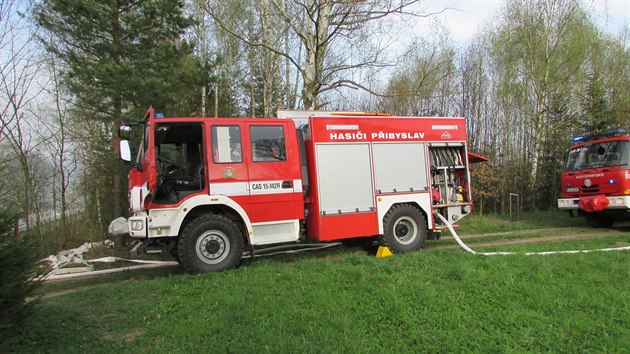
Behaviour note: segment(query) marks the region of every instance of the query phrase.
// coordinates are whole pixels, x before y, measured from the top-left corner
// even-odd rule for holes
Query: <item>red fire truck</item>
[[[453,223],[469,214],[472,206],[465,118],[413,118],[354,113],[314,112],[284,112],[288,119],[268,118],[165,118],[151,107],[141,123],[143,134],[129,177],[129,202],[132,215],[128,220],[130,236],[164,246],[191,272],[219,271],[235,267],[246,254],[252,256],[265,247],[301,243],[307,238],[321,242],[376,240],[395,254],[419,250],[429,234],[442,228],[434,214],[439,212]],[[131,125],[122,125],[121,130],[121,159],[131,162],[130,142]]]
[[[569,211],[572,215],[575,211],[578,216],[584,216],[591,227],[610,227],[615,221],[628,220],[630,216],[630,155],[629,146],[630,138],[625,129],[614,129],[602,132],[573,136],[572,141],[576,143],[568,150],[565,170],[561,178],[562,198],[557,200],[559,209]]]

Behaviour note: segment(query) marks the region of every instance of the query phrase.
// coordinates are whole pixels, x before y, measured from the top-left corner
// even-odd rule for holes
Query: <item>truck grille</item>
[[[600,186],[598,185],[593,185],[589,187],[582,186],[581,189],[582,194],[596,194],[600,192]]]
[[[589,187],[582,186],[582,194],[595,194],[599,193],[599,184],[595,184]]]

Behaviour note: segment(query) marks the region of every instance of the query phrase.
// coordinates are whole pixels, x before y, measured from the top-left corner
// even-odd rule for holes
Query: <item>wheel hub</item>
[[[393,232],[395,236],[401,244],[408,244],[412,242],[416,239],[418,232],[418,227],[415,221],[411,218],[407,216],[402,216],[404,217],[399,218],[395,224]]]
[[[398,237],[402,237],[406,235],[409,231],[409,229],[407,226],[407,225],[401,223],[397,225],[395,229],[397,238]]]
[[[218,263],[228,256],[230,246],[226,235],[219,231],[213,230],[214,231],[209,231],[200,236],[197,242],[196,252],[200,260],[205,263],[212,264]]]
[[[210,240],[210,241],[206,243],[205,248],[207,253],[211,254],[215,254],[220,251],[221,247],[221,245],[218,241],[214,240]]]

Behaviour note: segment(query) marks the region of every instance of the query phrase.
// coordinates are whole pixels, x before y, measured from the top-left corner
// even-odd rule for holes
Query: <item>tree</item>
[[[39,274],[36,263],[37,259],[36,247],[28,235],[21,234],[17,237],[14,229],[15,225],[15,213],[3,208],[0,212],[0,277],[1,281],[0,286],[0,349],[2,349],[11,328],[26,316],[32,307],[26,302],[27,298],[32,296],[42,281],[33,279]]]
[[[42,171],[43,164],[37,151],[41,144],[32,133],[38,129],[31,113],[32,104],[42,91],[37,73],[42,65],[31,39],[33,33],[26,20],[20,13],[25,11],[24,4],[14,1],[0,1],[0,145],[3,151],[0,163],[2,170],[0,177],[0,187],[5,186],[4,191],[8,190],[6,198],[18,204],[29,227],[35,227],[39,232],[40,205],[46,195],[40,188],[46,187],[46,181],[36,174]]]
[[[456,72],[455,61],[456,51],[449,39],[449,33],[440,23],[436,23],[432,26],[435,37],[430,40],[419,38],[414,40],[409,47],[408,51],[395,72],[391,76],[384,92],[381,96],[380,104],[378,109],[391,114],[404,115],[447,116],[455,114],[454,97],[456,93]]]
[[[533,203],[545,193],[542,188],[547,183],[539,173],[541,165],[545,163],[544,152],[555,140],[554,135],[561,132],[571,118],[570,112],[557,105],[573,95],[576,83],[581,81],[580,74],[587,57],[587,53],[594,40],[594,30],[586,14],[576,1],[555,1],[544,1],[510,2],[506,9],[503,25],[495,33],[493,40],[493,50],[498,68],[507,74],[502,79],[503,93],[517,104],[509,115],[516,114],[527,117],[525,129],[527,141],[531,142],[530,156],[531,170],[530,179],[536,193],[529,193]],[[505,119],[512,118],[506,114]]]
[[[268,15],[271,20],[259,21],[262,33],[247,31],[246,21],[237,21],[233,18],[241,14],[224,12],[225,8],[212,3],[208,4],[207,11],[218,24],[229,33],[244,42],[250,47],[263,50],[273,63],[278,63],[275,57],[282,57],[292,66],[296,73],[296,79],[302,82],[301,98],[303,109],[318,109],[327,104],[320,99],[323,94],[343,87],[358,88],[373,92],[369,86],[354,79],[353,74],[361,70],[391,65],[385,56],[386,45],[369,40],[388,30],[383,20],[393,15],[419,16],[411,8],[421,0],[298,0],[294,1],[278,0],[260,0],[254,3],[266,11],[259,11],[264,20]],[[236,5],[243,9],[250,9],[244,1],[234,1]],[[280,27],[280,30],[274,31],[264,28],[270,26]],[[276,71],[272,74],[278,76],[280,66],[276,65]],[[284,86],[290,86],[289,82],[285,79]]]
[[[137,120],[150,104],[169,110],[173,114],[190,114],[189,108],[199,106],[186,101],[198,100],[198,64],[191,56],[192,48],[182,38],[184,31],[192,24],[192,20],[183,14],[183,3],[179,0],[133,1],[53,0],[38,3],[34,10],[35,20],[49,35],[40,37],[48,49],[60,58],[67,68],[64,74],[65,83],[70,91],[76,98],[76,103],[84,115],[83,119],[98,126],[110,147],[108,158],[96,160],[109,173],[114,172],[109,189],[113,200],[110,218],[122,215],[123,194],[121,179],[122,171],[114,157],[118,155],[118,143],[117,130],[124,116]]]
[[[589,67],[589,80],[584,97],[585,110],[589,109],[591,114],[597,114],[593,111],[600,107],[605,108],[609,116],[604,119],[607,125],[604,129],[618,127],[630,127],[630,121],[629,114],[630,110],[630,49],[628,31],[616,37],[600,34],[597,45],[591,50],[588,63]],[[605,100],[605,104],[601,100]]]
[[[587,86],[582,101],[582,117],[580,125],[584,132],[594,132],[606,130],[614,125],[614,117],[608,105],[608,102],[606,98],[607,92],[604,86],[604,83],[599,72],[593,72],[587,76]]]
[[[64,250],[67,246],[66,242],[71,232],[69,217],[71,206],[70,194],[73,180],[76,176],[79,168],[78,158],[75,152],[77,144],[73,143],[73,133],[71,117],[71,96],[65,92],[61,81],[59,64],[54,56],[49,55],[47,72],[50,76],[50,87],[46,89],[51,101],[41,105],[36,114],[42,123],[43,129],[39,132],[40,138],[44,143],[49,154],[53,166],[52,181],[51,185],[53,200],[52,210],[55,220],[59,216],[61,228],[58,237],[59,246]]]

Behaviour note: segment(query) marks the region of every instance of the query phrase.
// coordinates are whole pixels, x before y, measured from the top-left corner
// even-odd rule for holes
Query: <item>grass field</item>
[[[428,243],[426,251],[377,259],[358,249],[341,248],[317,253],[266,258],[225,273],[190,276],[175,268],[123,274],[99,278],[47,284],[43,289],[43,297],[35,305],[33,314],[5,344],[5,351],[24,353],[48,352],[133,353],[246,352],[298,353],[307,352],[374,352],[630,352],[630,252],[599,253],[575,255],[482,257],[468,254],[460,249],[430,249],[442,242],[452,242],[446,238]],[[607,237],[570,241],[505,247],[500,250],[575,249],[609,247],[630,241],[628,230],[618,230]],[[536,217],[531,225],[526,217],[522,221],[510,224],[509,230],[568,228],[576,232],[593,232],[574,225],[582,220],[543,222],[544,218]],[[483,233],[504,231],[501,217],[469,219]],[[463,224],[462,235],[476,235],[477,231],[463,232],[469,225]],[[546,234],[543,229],[532,234]]]

